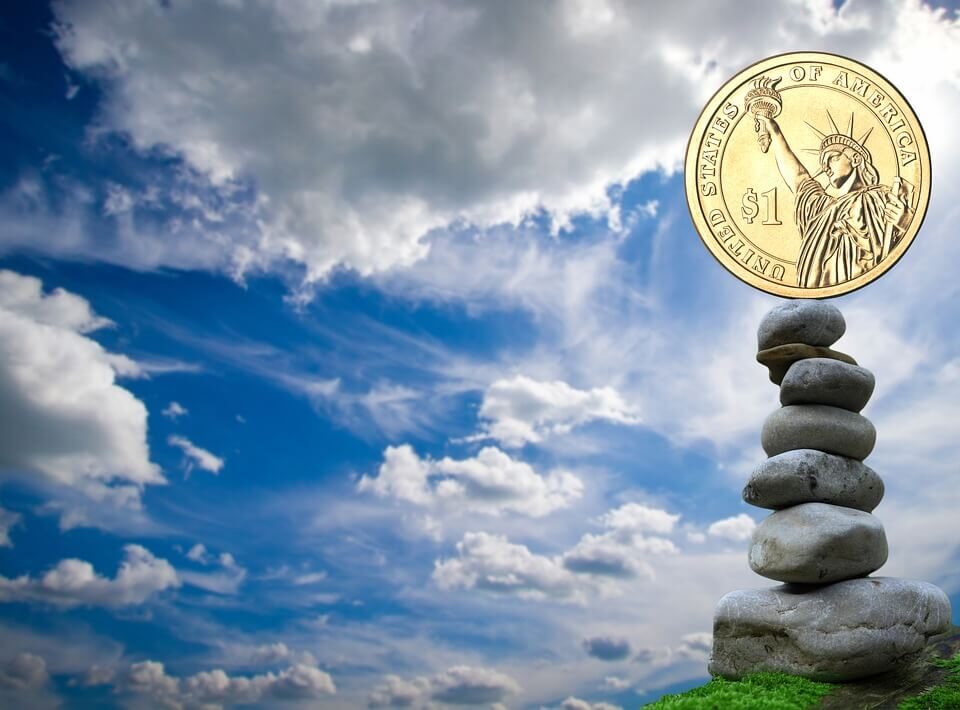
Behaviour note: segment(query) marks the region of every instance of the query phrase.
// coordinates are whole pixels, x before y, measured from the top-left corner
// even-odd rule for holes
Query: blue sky
[[[639,4],[586,0],[553,3],[125,2],[19,3],[0,17],[0,413],[0,700],[32,707],[485,707],[590,709],[628,707],[704,681],[714,603],[728,590],[768,585],[746,565],[746,539],[765,512],[742,503],[739,490],[762,455],[758,430],[778,397],[754,359],[756,323],[775,302],[721,270],[698,240],[687,214],[681,170],[684,145],[701,106],[724,79],[765,55],[801,49],[841,52],[871,65],[898,85],[923,121],[935,168],[930,210],[916,244],[883,280],[836,301],[849,325],[839,346],[877,374],[877,392],[865,412],[880,432],[870,463],[884,478],[888,494],[876,512],[886,528],[892,554],[881,574],[927,580],[947,590],[960,622],[956,404],[960,399],[956,234],[960,148],[952,118],[960,108],[960,27],[955,8],[914,3],[714,2],[710,24],[696,4],[673,3],[654,14]]]

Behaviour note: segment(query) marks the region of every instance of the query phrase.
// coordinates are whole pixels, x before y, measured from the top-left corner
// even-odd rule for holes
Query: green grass
[[[739,681],[731,681],[718,677],[713,678],[709,683],[684,693],[664,696],[655,702],[644,706],[645,710],[805,710],[831,692],[835,686],[781,673],[762,672],[747,676]],[[942,706],[929,706],[938,708]]]
[[[932,662],[936,665],[950,669],[950,672],[942,684],[919,695],[901,702],[898,706],[898,710],[957,710],[960,706],[960,652],[949,659],[938,659]]]

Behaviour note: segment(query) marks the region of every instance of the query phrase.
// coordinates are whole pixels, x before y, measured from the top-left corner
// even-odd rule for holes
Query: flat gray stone
[[[758,328],[758,351],[785,344],[799,343],[815,346],[829,346],[836,342],[845,332],[845,321],[838,308],[829,303],[813,300],[792,300],[774,307],[763,317]]]
[[[884,530],[879,520],[871,514],[845,507],[821,503],[806,503],[772,513],[757,526],[753,533],[749,554],[749,565],[754,572],[768,578],[784,582],[823,584],[864,576],[879,569],[887,560],[888,548]]]
[[[783,672],[825,682],[845,681],[898,670],[910,664],[922,653],[929,638],[950,628],[951,606],[948,597],[937,587],[926,582],[879,577],[850,580],[827,586],[784,585],[768,589],[734,591],[723,597],[717,606],[714,618],[713,648],[708,670],[712,674],[735,680],[759,671]]]
[[[811,358],[827,358],[836,359],[857,366],[856,360],[847,354],[825,347],[800,344],[786,344],[759,351],[756,356],[757,361],[768,368],[770,381],[775,384],[780,385],[786,373],[793,364],[799,360]]]
[[[834,359],[817,357],[799,360],[791,365],[782,380],[780,390],[780,400],[783,405],[800,404],[820,404],[838,407],[854,412],[860,412],[869,400],[874,390],[875,378],[869,370]]]
[[[884,485],[879,475],[871,468],[856,460],[809,449],[800,449],[786,452],[769,458],[753,471],[743,491],[743,500],[758,507],[777,510],[809,502],[822,502],[870,512],[881,502],[884,492]]]
[[[764,451],[771,456],[798,449],[814,449],[859,460],[866,458],[873,449],[876,439],[876,430],[870,421],[861,415],[836,407],[812,404],[786,405],[767,416],[762,429],[761,441]]]

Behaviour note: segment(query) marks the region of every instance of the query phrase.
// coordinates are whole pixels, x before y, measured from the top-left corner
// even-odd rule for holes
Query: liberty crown
[[[807,152],[821,154],[832,148],[850,148],[859,154],[866,160],[872,162],[871,157],[865,146],[867,140],[874,128],[870,128],[858,139],[854,139],[853,135],[854,127],[854,113],[850,114],[847,130],[843,132],[839,129],[828,109],[827,116],[830,122],[833,132],[829,134],[824,133],[806,121],[807,125],[822,139],[818,149],[803,149]]]

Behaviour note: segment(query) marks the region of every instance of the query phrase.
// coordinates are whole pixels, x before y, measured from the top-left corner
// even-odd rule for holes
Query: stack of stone
[[[939,588],[924,582],[869,576],[886,562],[888,550],[883,525],[871,513],[883,496],[884,485],[877,473],[861,462],[873,449],[877,433],[869,420],[859,414],[874,390],[874,376],[849,356],[829,348],[845,333],[844,317],[836,307],[819,301],[791,301],[774,308],[764,318],[758,330],[758,360],[769,368],[771,381],[780,386],[781,407],[768,417],[762,431],[762,445],[769,458],[754,471],[742,494],[747,503],[775,511],[755,528],[748,561],[754,572],[786,584],[771,589],[734,591],[720,600],[715,615],[710,673],[732,678],[763,670],[779,671],[826,681],[850,680],[903,667],[921,655],[929,637],[950,628],[950,601]]]

